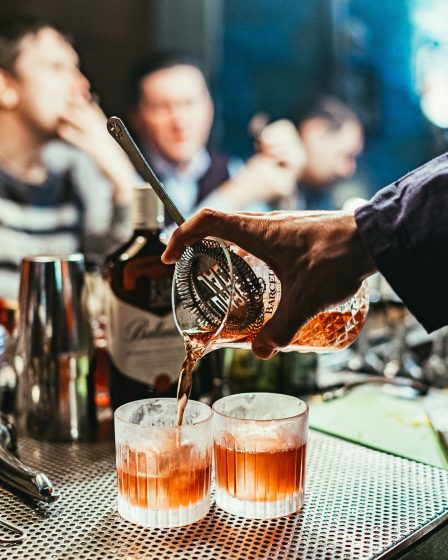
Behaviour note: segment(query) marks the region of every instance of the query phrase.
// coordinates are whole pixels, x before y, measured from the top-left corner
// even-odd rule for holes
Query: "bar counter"
[[[21,545],[0,547],[0,558],[5,560],[48,559],[165,559],[217,560],[294,559],[311,558],[318,560],[392,558],[445,558],[448,527],[448,474],[445,470],[371,449],[311,430],[308,450],[305,506],[300,513],[275,520],[251,520],[230,516],[213,505],[209,514],[201,521],[184,528],[155,530],[137,527],[121,519],[117,512],[116,501],[114,445],[111,441],[92,444],[61,444],[38,441],[24,437],[20,438],[20,453],[23,461],[40,469],[48,475],[61,493],[61,499],[51,506],[31,504],[0,486],[0,518],[21,528],[27,533],[27,540]],[[428,550],[435,551],[433,556],[428,556]]]

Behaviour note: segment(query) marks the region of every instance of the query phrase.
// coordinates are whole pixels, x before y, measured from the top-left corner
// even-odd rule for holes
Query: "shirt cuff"
[[[425,262],[418,247],[414,247],[412,241],[408,239],[409,233],[405,224],[401,222],[396,213],[399,209],[394,201],[387,204],[383,195],[380,202],[374,199],[369,203],[355,210],[355,218],[360,236],[368,252],[378,269],[410,311],[429,333],[447,325],[448,309],[448,289],[443,287],[442,278],[437,276],[436,263],[432,263],[434,268],[428,268],[431,261]],[[395,185],[387,188],[398,188]]]

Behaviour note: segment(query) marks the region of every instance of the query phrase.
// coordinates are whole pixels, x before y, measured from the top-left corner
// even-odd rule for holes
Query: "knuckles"
[[[212,228],[218,221],[222,220],[223,216],[222,212],[209,208],[203,208],[197,213],[195,220],[195,227],[206,231]]]

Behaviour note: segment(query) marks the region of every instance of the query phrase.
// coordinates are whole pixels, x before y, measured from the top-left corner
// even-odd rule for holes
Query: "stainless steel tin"
[[[84,277],[84,260],[81,254],[60,257],[46,256],[27,257],[22,261],[19,300],[19,333],[18,352],[23,361],[20,379],[21,408],[28,432],[35,437],[47,439],[68,441],[89,439],[94,425],[93,386],[90,376],[91,354],[91,339],[85,302]]]

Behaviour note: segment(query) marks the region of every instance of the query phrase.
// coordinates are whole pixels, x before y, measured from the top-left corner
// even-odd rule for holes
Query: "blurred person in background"
[[[107,133],[105,116],[90,97],[90,84],[79,68],[78,56],[67,37],[50,24],[30,17],[0,19],[0,297],[14,299],[18,296],[19,268],[23,256],[39,254],[55,255],[83,252],[87,260],[100,263],[109,249],[129,236],[129,211],[131,188],[138,178],[128,159]]]
[[[297,186],[292,195],[278,199],[269,209],[288,209],[331,210],[336,208],[333,198],[333,189],[338,181],[351,177],[356,169],[357,158],[363,149],[363,128],[356,114],[345,104],[336,97],[326,96],[319,98],[299,115],[296,120],[300,142],[295,144],[299,149],[296,159],[302,163],[298,171]],[[260,154],[272,155],[273,142],[264,142],[264,131],[257,140],[257,149]],[[284,128],[287,121],[281,120],[268,126],[267,132],[277,126],[277,135],[286,134]]]
[[[271,131],[268,126],[264,131],[264,153],[258,152],[245,164],[240,160],[226,156],[208,146],[214,115],[214,107],[204,75],[198,62],[190,56],[178,53],[162,52],[144,58],[135,68],[131,81],[132,105],[129,117],[132,129],[137,136],[141,150],[161,180],[182,214],[188,217],[199,208],[207,206],[223,210],[266,209],[265,204],[294,192],[298,169],[302,166],[300,143],[297,133],[292,124],[283,125],[283,132],[278,135],[278,124]]]

